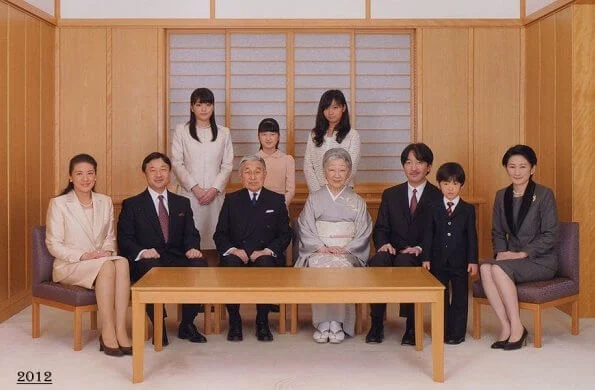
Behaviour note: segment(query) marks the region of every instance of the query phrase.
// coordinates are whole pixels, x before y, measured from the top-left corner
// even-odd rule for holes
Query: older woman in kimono
[[[365,266],[369,255],[369,240],[372,230],[372,222],[364,200],[354,192],[352,188],[346,185],[352,169],[352,161],[348,152],[341,148],[332,148],[323,155],[323,167],[327,185],[309,195],[298,221],[298,231],[300,242],[298,259],[294,267],[333,268],[357,267]],[[312,318],[315,329],[313,337],[318,343],[341,343],[346,335],[354,335],[355,309],[354,304],[332,304],[324,305],[312,305]]]

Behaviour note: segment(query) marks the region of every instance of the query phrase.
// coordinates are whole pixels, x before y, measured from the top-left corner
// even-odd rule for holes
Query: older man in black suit
[[[442,195],[439,189],[426,180],[426,176],[430,172],[433,161],[433,154],[430,148],[422,143],[414,143],[409,145],[402,151],[401,162],[407,178],[407,182],[388,188],[383,192],[377,220],[373,232],[373,239],[377,253],[369,260],[368,267],[409,267],[422,265],[422,256],[423,234],[427,225],[429,206],[441,200]],[[384,336],[383,322],[387,304],[371,304],[372,327],[366,337],[366,343],[382,343]],[[415,345],[414,309],[412,304],[403,302],[400,306],[400,316],[406,317],[406,330],[401,341],[402,345]]]
[[[220,256],[220,266],[225,267],[268,267],[283,266],[285,262],[284,252],[291,239],[292,231],[289,225],[289,218],[284,196],[271,191],[263,187],[266,174],[266,165],[264,160],[257,155],[245,156],[241,161],[239,171],[244,188],[226,196],[220,214],[214,237],[215,243]],[[268,324],[268,313],[271,305],[260,303],[257,307],[256,326],[256,334],[259,341],[272,341],[273,337]],[[227,337],[228,341],[239,341],[243,340],[241,319],[239,311],[239,304],[228,304],[229,322],[229,329]]]
[[[166,190],[170,180],[171,160],[163,153],[153,152],[143,160],[142,169],[146,177],[148,188],[140,194],[124,200],[118,223],[118,242],[120,253],[128,259],[131,265],[131,277],[134,282],[138,280],[153,267],[199,267],[208,266],[199,249],[200,245],[200,235],[194,224],[193,215],[189,200]],[[182,308],[182,319],[178,329],[178,337],[193,342],[203,343],[208,340],[199,332],[193,322],[199,310],[200,304],[184,304]],[[147,313],[153,322],[153,305],[147,305]],[[163,345],[168,345],[167,335],[164,326]]]

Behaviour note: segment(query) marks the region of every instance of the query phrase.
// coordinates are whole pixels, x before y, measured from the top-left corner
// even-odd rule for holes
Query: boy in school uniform
[[[435,204],[430,212],[430,216],[424,236],[423,252],[424,260],[421,265],[427,269],[446,287],[444,304],[445,324],[445,343],[456,345],[465,341],[468,311],[468,273],[475,277],[478,270],[478,253],[475,210],[473,206],[461,199],[460,192],[465,182],[465,174],[461,165],[455,162],[449,162],[442,165],[437,171],[436,178],[443,196],[443,201]],[[452,290],[452,301],[449,297]]]

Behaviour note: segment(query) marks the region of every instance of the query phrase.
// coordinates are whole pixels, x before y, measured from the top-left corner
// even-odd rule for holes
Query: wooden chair
[[[82,350],[82,314],[88,312],[90,315],[90,329],[93,331],[97,330],[97,308],[95,292],[86,288],[52,282],[53,257],[49,252],[45,244],[46,233],[45,226],[37,226],[32,229],[31,242],[32,297],[32,338],[40,338],[40,305],[46,305],[74,313],[73,319],[74,335],[73,350],[78,351]],[[148,321],[145,325],[146,338],[148,338]]]
[[[558,271],[553,280],[517,284],[517,288],[520,308],[533,311],[534,322],[534,347],[538,348],[542,346],[542,310],[548,308],[571,304],[571,335],[579,335],[578,303],[579,297],[579,227],[577,222],[561,222],[560,227],[560,239],[558,251]],[[480,280],[473,283],[473,337],[477,339],[481,338],[481,305],[489,305]]]

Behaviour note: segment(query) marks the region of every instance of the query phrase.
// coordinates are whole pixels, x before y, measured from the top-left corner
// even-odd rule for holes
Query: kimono
[[[338,195],[334,196],[326,185],[319,190],[310,194],[298,219],[299,255],[294,267],[338,268],[366,266],[369,256],[369,240],[373,227],[371,218],[367,210],[365,201],[347,185]],[[355,321],[355,305],[334,304],[326,305],[312,305],[312,318],[314,326],[327,321],[335,321],[343,323],[343,331],[353,337]],[[323,246],[340,246],[347,250],[346,254],[337,255],[317,252]]]

